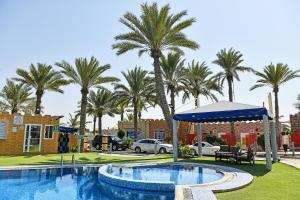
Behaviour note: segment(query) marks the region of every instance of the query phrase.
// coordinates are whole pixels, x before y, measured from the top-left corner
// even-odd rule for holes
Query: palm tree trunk
[[[140,122],[141,118],[141,111],[138,111],[138,119]]]
[[[232,84],[233,80],[231,79],[227,79],[228,84],[228,88],[229,100],[231,102],[233,102],[233,82]],[[231,130],[231,134],[235,135],[235,133],[234,122],[231,122],[230,124]]]
[[[228,88],[229,100],[231,102],[233,102],[233,90],[232,83],[232,79],[227,79],[228,84]]]
[[[154,68],[155,80],[156,90],[159,102],[159,104],[162,110],[166,121],[169,128],[170,135],[173,136],[172,121],[172,117],[171,117],[169,108],[165,93],[164,84],[161,71],[160,64],[159,60],[161,53],[157,51],[158,52],[152,52],[152,56],[154,60],[154,64],[153,62]]]
[[[88,90],[86,89],[81,89],[82,98],[81,99],[81,105],[80,122],[80,126],[79,131],[80,131],[79,133],[81,137],[82,135],[81,143],[81,147],[79,151],[82,152],[83,150],[83,136],[85,132],[86,120],[86,114],[87,100]]]
[[[124,120],[124,109],[121,109],[121,114],[120,112],[121,118],[121,122],[125,121]]]
[[[98,135],[102,135],[102,115],[99,115],[98,118]]]
[[[278,142],[277,146],[280,142],[279,141],[280,137],[279,139],[280,129],[279,114],[279,105],[278,94],[278,90],[274,90],[275,102],[275,118],[276,130],[277,144]]]
[[[97,134],[96,133],[96,121],[97,117],[95,115],[93,118],[93,135]]]
[[[43,91],[39,90],[37,90],[36,93],[36,105],[35,114],[40,114],[41,112],[41,100],[43,95]]]
[[[137,106],[138,106],[135,99],[133,100],[134,112],[134,139],[136,140],[137,139],[137,135],[138,127],[137,128],[138,125],[137,114],[138,110],[137,112]]]
[[[171,88],[170,92],[171,104],[172,108],[171,106],[171,116],[174,116],[175,112],[175,92],[173,88]]]

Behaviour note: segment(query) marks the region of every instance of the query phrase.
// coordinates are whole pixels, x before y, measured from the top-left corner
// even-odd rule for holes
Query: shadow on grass
[[[232,164],[228,162],[224,161],[207,160],[191,159],[186,159],[179,162],[194,162],[199,163],[210,164],[226,166],[236,168],[247,172],[254,176],[262,176],[266,175],[269,171],[270,170],[267,170],[264,163],[262,162],[257,162],[253,165],[251,165],[248,163],[236,164]]]

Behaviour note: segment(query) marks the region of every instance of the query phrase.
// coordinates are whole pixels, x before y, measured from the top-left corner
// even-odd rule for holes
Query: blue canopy
[[[231,102],[225,101],[221,101],[216,103],[211,104],[195,109],[187,111],[174,115],[173,119],[179,121],[184,121],[202,123],[223,122],[246,121],[258,120],[262,120],[264,115],[265,115],[272,119],[272,118],[268,113],[267,109],[265,107],[261,107],[245,104]]]
[[[78,129],[76,128],[69,127],[59,126],[58,130],[59,132],[68,133],[74,133],[78,131]]]

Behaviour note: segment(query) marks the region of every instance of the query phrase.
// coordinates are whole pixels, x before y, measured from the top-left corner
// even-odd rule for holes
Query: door
[[[41,138],[41,125],[39,125],[27,124],[25,129],[24,146],[24,152],[40,152]]]

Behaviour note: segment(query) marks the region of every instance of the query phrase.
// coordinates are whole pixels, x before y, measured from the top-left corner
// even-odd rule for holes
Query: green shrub
[[[120,139],[124,139],[122,138],[125,136],[125,132],[123,130],[119,130],[117,134]]]
[[[265,135],[262,134],[258,135],[257,140],[257,144],[262,147],[263,150],[265,150],[265,147],[264,136]]]
[[[218,136],[213,135],[209,135],[206,137],[206,141],[211,144],[224,145],[228,144],[227,143],[226,141],[222,140],[223,139],[216,137]]]
[[[78,151],[78,147],[79,146],[76,145],[72,146],[70,150],[72,153],[76,153]]]
[[[191,153],[191,149],[189,145],[185,145],[181,147],[180,150],[183,157],[189,157],[187,156]]]

